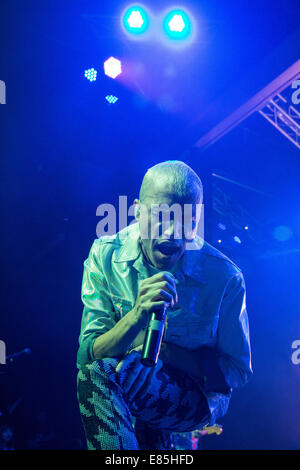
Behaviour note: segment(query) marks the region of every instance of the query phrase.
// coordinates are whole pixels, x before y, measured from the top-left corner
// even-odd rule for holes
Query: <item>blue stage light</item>
[[[165,17],[163,24],[163,28],[167,36],[172,39],[181,40],[187,38],[191,33],[191,21],[187,13],[183,10],[178,9],[170,11]]]
[[[242,243],[239,237],[237,236],[232,237],[234,238],[234,241],[240,244]]]
[[[107,95],[105,98],[109,104],[114,104],[118,101],[118,97],[117,97],[113,95]]]
[[[97,74],[97,70],[96,70],[93,68],[86,70],[84,74],[85,77],[90,81],[91,81],[91,82],[96,80]]]
[[[123,17],[123,25],[128,32],[137,35],[144,33],[148,29],[149,25],[149,20],[148,16],[146,12],[142,7],[138,6],[133,6],[127,9]]]
[[[273,231],[273,237],[277,240],[283,242],[287,241],[292,238],[293,234],[293,233],[292,229],[288,226],[284,225],[279,225],[281,226],[277,226]]]

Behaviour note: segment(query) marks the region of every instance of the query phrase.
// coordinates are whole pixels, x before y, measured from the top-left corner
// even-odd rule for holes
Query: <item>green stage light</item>
[[[131,33],[135,35],[139,35],[143,33],[148,29],[149,25],[149,20],[148,16],[146,12],[142,7],[138,6],[133,6],[127,9],[123,17],[123,25],[127,32]]]
[[[191,21],[188,15],[185,11],[180,9],[176,9],[169,12],[165,17],[163,23],[163,28],[165,33],[169,38],[177,40],[182,40],[187,38],[191,33]]]

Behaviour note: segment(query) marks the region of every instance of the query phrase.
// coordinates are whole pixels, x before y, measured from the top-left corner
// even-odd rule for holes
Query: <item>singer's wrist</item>
[[[137,307],[135,306],[132,310],[128,312],[126,316],[127,316],[130,321],[132,325],[132,326],[137,327],[141,329],[145,326]]]

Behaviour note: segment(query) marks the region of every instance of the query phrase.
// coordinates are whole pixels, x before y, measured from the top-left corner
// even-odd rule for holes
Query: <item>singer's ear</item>
[[[134,209],[135,219],[139,220],[140,214],[140,201],[137,199],[135,199],[134,202]]]

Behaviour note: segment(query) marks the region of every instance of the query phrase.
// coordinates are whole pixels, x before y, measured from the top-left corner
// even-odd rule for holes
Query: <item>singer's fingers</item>
[[[131,401],[134,400],[137,395],[142,396],[146,393],[150,386],[153,379],[154,374],[155,374],[160,370],[164,363],[159,359],[156,365],[152,367],[147,367],[143,366],[138,376],[127,393],[128,396]]]
[[[149,311],[160,311],[164,308],[169,308],[170,306],[170,302],[166,301],[154,301],[156,302],[151,302],[149,305]]]
[[[124,388],[124,391],[126,395],[130,400],[130,401],[134,400],[135,397],[149,376],[153,374],[152,369],[141,364],[142,367],[140,368],[138,373],[134,380],[131,383],[130,387],[128,388]]]
[[[174,275],[171,273],[167,271],[162,271],[151,277],[154,281],[158,280],[162,281],[166,281],[174,285],[175,288],[176,283],[176,279]]]
[[[126,377],[122,385],[124,393],[128,394],[129,390],[133,387],[136,381],[138,382],[138,378],[142,371],[144,376],[147,372],[148,373],[146,369],[149,369],[142,364],[141,365],[140,358],[140,354],[136,359],[132,367],[128,371],[126,375]]]
[[[173,274],[165,271],[161,271],[156,274],[150,277],[143,280],[142,280],[141,284],[142,288],[148,287],[159,282],[167,282],[172,285],[175,289],[176,285],[176,279]]]
[[[155,289],[150,295],[150,301],[163,300],[173,305],[174,301],[173,295],[163,289],[159,288],[160,289]]]
[[[176,293],[176,285],[178,282],[178,281],[173,274],[168,272],[164,272],[164,280],[165,280],[170,284],[172,285]]]
[[[168,292],[172,297],[175,303],[178,301],[176,287],[172,286],[174,285],[169,283],[166,281],[162,281],[164,282],[157,283],[155,286],[155,288],[163,292]]]
[[[136,358],[140,356],[139,353],[138,353],[133,350],[128,352],[124,357],[117,365],[115,371],[120,375],[120,379],[122,380],[125,372],[127,372],[127,368],[128,369],[133,367],[133,363],[136,362]]]

